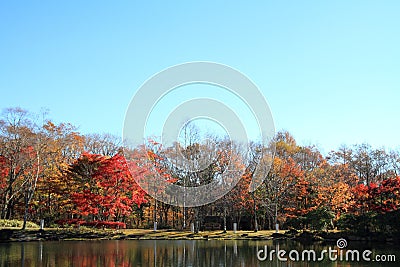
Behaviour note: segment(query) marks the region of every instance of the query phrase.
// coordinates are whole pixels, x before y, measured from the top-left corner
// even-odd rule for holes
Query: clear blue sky
[[[125,111],[135,91],[144,81],[157,72],[172,65],[190,61],[211,61],[226,64],[243,72],[260,87],[268,101],[274,116],[276,128],[289,130],[301,144],[317,144],[326,152],[343,144],[367,142],[376,147],[399,148],[400,120],[400,1],[357,1],[263,1],[239,4],[234,1],[201,1],[197,3],[165,1],[161,4],[154,1],[118,1],[114,3],[99,1],[1,1],[0,6],[0,108],[19,106],[34,112],[43,107],[50,109],[50,117],[57,122],[69,122],[78,126],[81,133],[98,132],[121,133]]]

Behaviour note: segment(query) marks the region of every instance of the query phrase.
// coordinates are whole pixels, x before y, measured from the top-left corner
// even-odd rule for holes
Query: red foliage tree
[[[396,177],[394,178],[389,178],[382,181],[379,185],[375,183],[370,183],[369,185],[359,184],[353,189],[354,200],[354,204],[353,211],[356,213],[374,211],[376,211],[384,213],[397,210],[400,208],[400,177]]]
[[[390,178],[383,180],[379,187],[373,190],[371,190],[375,201],[374,204],[374,209],[381,212],[389,212],[397,210],[400,208],[400,177],[396,177],[394,178]]]
[[[118,154],[112,157],[108,157],[95,154],[84,153],[70,168],[70,176],[76,180],[75,188],[76,192],[71,192],[71,198],[76,207],[75,213],[85,216],[91,215],[92,219],[96,219],[104,221],[111,220],[118,220],[127,215],[131,212],[134,205],[139,205],[145,202],[145,193],[137,184],[134,180],[127,166],[125,159],[122,155]]]

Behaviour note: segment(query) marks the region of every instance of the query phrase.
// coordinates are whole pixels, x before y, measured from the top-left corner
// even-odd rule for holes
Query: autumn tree
[[[98,154],[106,156],[113,156],[117,154],[119,152],[121,152],[122,146],[122,139],[117,136],[116,136],[104,133],[106,134],[89,134],[84,136],[84,150],[89,153],[96,154]]]
[[[19,108],[10,108],[4,110],[0,124],[0,141],[1,145],[0,150],[2,174],[0,178],[2,186],[0,194],[2,196],[1,203],[1,218],[6,219],[12,219],[15,207],[22,199],[25,203],[29,202],[35,190],[39,169],[39,151],[36,149],[38,144],[33,121],[28,112]]]
[[[129,170],[124,157],[120,154],[110,157],[94,154],[83,153],[81,157],[74,162],[70,167],[68,176],[74,180],[76,191],[69,192],[71,199],[75,206],[74,213],[90,220],[98,220],[102,221],[119,220],[130,214],[134,205],[141,205],[144,201],[144,193],[134,180]]]
[[[40,219],[45,219],[46,223],[51,223],[64,214],[69,212],[71,208],[71,203],[68,197],[68,191],[73,189],[69,180],[64,177],[69,165],[78,158],[83,151],[83,137],[77,132],[75,127],[70,124],[60,123],[62,124],[56,125],[48,119],[41,129],[40,135],[45,144],[44,151],[41,161],[41,174],[38,179],[37,192],[34,197],[31,209]]]

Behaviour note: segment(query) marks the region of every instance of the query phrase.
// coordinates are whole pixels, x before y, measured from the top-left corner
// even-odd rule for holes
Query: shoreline
[[[24,230],[8,228],[0,229],[0,242],[17,242],[40,241],[45,241],[92,240],[208,240],[212,239],[217,240],[268,240],[273,239],[272,234],[273,231],[260,231],[256,232],[252,231],[237,231],[235,234],[232,230],[225,233],[221,230],[213,231],[202,231],[198,233],[193,233],[189,231],[173,230],[159,230],[155,231],[147,229],[123,229],[119,230],[107,229],[103,230],[99,229],[67,229],[63,228],[55,229],[49,229],[45,228],[44,230],[36,229],[28,229]]]
[[[334,231],[328,232],[297,231],[293,230],[288,231],[282,230],[277,234],[274,230],[246,231],[238,231],[235,233],[232,231],[226,231],[225,234],[222,230],[208,231],[202,231],[198,233],[193,233],[189,231],[173,230],[159,230],[155,231],[148,229],[119,229],[121,230],[107,229],[103,230],[99,229],[83,228],[79,229],[71,228],[45,228],[44,230],[36,229],[30,229],[22,230],[18,228],[2,228],[0,231],[0,243],[11,242],[50,241],[68,241],[73,240],[77,241],[96,240],[292,240],[304,243],[327,242],[335,242],[340,238],[344,238],[349,241],[364,242],[373,242],[400,244],[400,235],[390,235],[379,233],[358,234],[347,232]]]

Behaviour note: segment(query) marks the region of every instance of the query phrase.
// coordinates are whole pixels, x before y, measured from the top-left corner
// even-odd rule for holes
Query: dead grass
[[[232,231],[227,231],[225,234],[222,230],[212,231],[202,231],[198,233],[191,233],[190,231],[166,230],[159,230],[155,231],[147,229],[126,229],[122,230],[119,230],[123,235],[135,237],[139,239],[269,239],[275,231],[273,230],[264,230],[256,232],[252,231],[238,231],[235,233]]]
[[[112,229],[96,229],[85,227],[81,227],[80,229],[72,228],[45,228],[42,236],[50,240],[53,238],[62,240],[81,239],[83,240],[88,239],[133,239],[137,240],[156,239],[173,240],[196,239],[214,239],[218,240],[251,239],[272,239],[271,235],[276,231],[270,230],[264,230],[256,232],[252,231],[237,231],[235,234],[232,230],[225,233],[221,230],[213,231],[202,231],[198,233],[193,233],[189,231],[173,230],[160,230],[154,231],[151,229],[122,229],[118,230]],[[23,237],[28,237],[34,241],[37,236],[38,229],[28,229],[22,232],[19,228],[14,228],[23,241]]]

